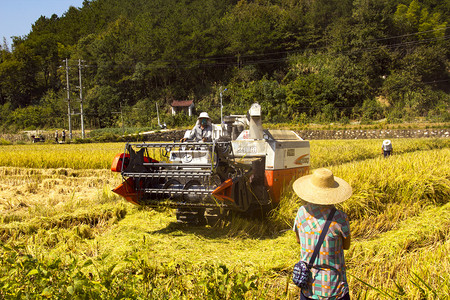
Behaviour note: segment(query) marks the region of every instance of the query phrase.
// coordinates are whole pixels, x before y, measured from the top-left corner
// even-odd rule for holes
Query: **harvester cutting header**
[[[189,140],[194,134],[188,129],[182,142],[164,143],[126,143],[125,152],[115,156],[111,169],[115,172],[121,172],[124,181],[113,191],[135,205],[164,206],[177,208],[177,221],[182,222],[200,224],[215,224],[221,217],[231,210],[242,212],[250,215],[257,211],[275,206],[279,203],[283,187],[290,183],[292,179],[299,177],[309,172],[310,159],[309,142],[301,139],[295,132],[288,130],[264,130],[262,126],[260,105],[254,103],[246,116],[236,115],[225,117],[222,125],[207,124],[211,127],[211,142]]]

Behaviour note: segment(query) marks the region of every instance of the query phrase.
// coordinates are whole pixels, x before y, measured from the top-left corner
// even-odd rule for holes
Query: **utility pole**
[[[159,111],[158,104],[156,101],[155,106],[156,104],[157,117],[158,123],[158,125],[161,129],[161,125],[159,115]]]
[[[227,90],[227,89],[226,87],[223,91],[221,85],[219,92],[220,92],[219,96],[220,94],[220,108],[221,122],[221,126],[223,126],[223,103],[222,105],[223,92]]]
[[[79,72],[79,81],[80,99],[80,107],[81,123],[82,139],[86,138],[85,137],[84,122],[83,104],[82,85],[82,71],[81,60],[80,58],[78,62]]]
[[[120,102],[120,112],[121,116],[122,130],[123,135],[125,134],[124,123],[123,115],[122,102]]]
[[[69,139],[72,139],[72,133],[71,118],[71,114],[70,95],[69,75],[69,68],[68,63],[68,59],[67,57],[65,61],[66,65],[66,73],[67,91],[67,95],[68,111],[68,115],[69,133]]]

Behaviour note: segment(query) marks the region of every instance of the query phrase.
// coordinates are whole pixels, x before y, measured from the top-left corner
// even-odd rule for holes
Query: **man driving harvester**
[[[195,126],[194,127],[186,136],[179,141],[182,142],[189,141],[198,142],[202,141],[205,142],[211,142],[212,140],[212,127],[211,120],[207,112],[202,112],[199,116]]]

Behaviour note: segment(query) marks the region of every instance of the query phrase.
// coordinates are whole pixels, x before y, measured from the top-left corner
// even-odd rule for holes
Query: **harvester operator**
[[[200,141],[207,142],[211,142],[212,140],[212,126],[211,119],[208,114],[209,113],[203,112],[199,115],[199,116],[195,126],[194,127],[187,136],[186,136],[179,141],[183,142],[187,141],[200,142]]]

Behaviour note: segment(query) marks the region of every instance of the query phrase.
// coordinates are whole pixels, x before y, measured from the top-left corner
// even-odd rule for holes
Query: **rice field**
[[[123,151],[124,144],[42,145],[0,145],[0,291],[0,299],[38,298],[145,299],[297,299],[299,291],[290,281],[292,267],[298,259],[299,251],[294,234],[290,229],[295,212],[301,202],[288,188],[280,205],[265,222],[234,217],[232,222],[219,227],[188,227],[177,224],[174,211],[170,209],[153,209],[134,207],[110,192],[122,179],[108,169],[115,154]],[[315,168],[326,166],[353,186],[354,196],[340,206],[349,216],[352,235],[352,247],[345,253],[352,299],[450,299],[450,143],[449,139],[393,139],[394,155],[386,160],[381,157],[381,140],[329,141],[311,141],[311,166]]]

